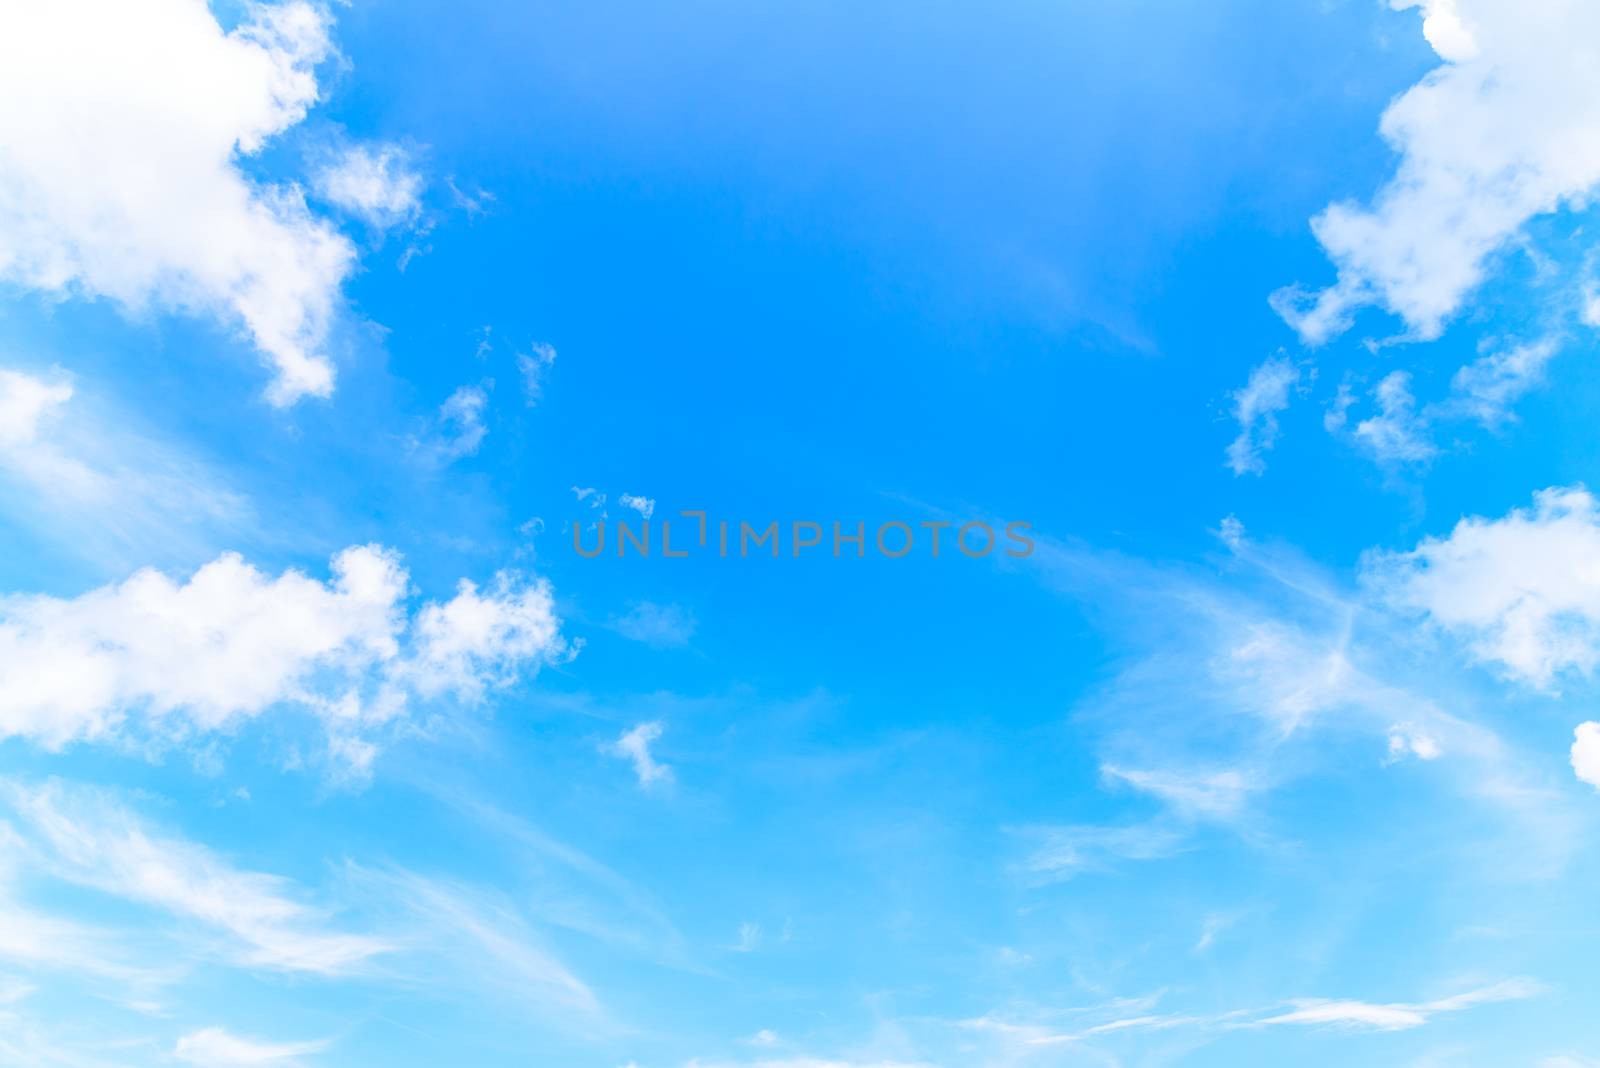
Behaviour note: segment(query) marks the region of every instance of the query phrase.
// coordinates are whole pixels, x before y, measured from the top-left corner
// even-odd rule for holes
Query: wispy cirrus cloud
[[[547,1023],[583,1033],[597,1033],[612,1027],[595,992],[553,953],[523,910],[508,894],[455,879],[434,877],[402,868],[351,868],[351,884],[388,916],[389,929],[412,963],[403,966],[412,976],[454,996],[489,994],[535,1012]]]
[[[213,466],[154,434],[137,431],[125,412],[111,411],[105,400],[62,368],[40,370],[0,367],[0,496],[12,518],[47,535],[52,548],[112,565],[152,553],[199,549],[214,538],[242,532],[254,518],[253,505]]]
[[[408,577],[396,553],[370,544],[347,549],[332,558],[330,579],[324,582],[292,570],[270,577],[235,554],[224,555],[181,582],[150,568],[116,584],[67,599],[38,595],[0,597],[0,675],[9,680],[0,695],[0,736],[24,736],[51,748],[130,733],[163,739],[220,731],[276,707],[299,707],[322,719],[337,757],[353,771],[365,774],[373,755],[371,736],[403,713],[412,699],[451,698],[470,702],[567,653],[549,584],[503,573],[487,589],[463,580],[453,597],[407,612]]]
[[[18,820],[35,870],[56,879],[164,912],[189,925],[201,944],[215,937],[216,951],[244,968],[335,975],[358,972],[377,956],[395,947],[377,936],[340,931],[330,925],[328,913],[297,900],[287,879],[238,868],[207,848],[150,825],[114,793],[53,781],[37,787],[11,780],[0,785],[0,798]]]
[[[1524,1000],[1538,996],[1545,988],[1531,979],[1517,978],[1427,1002],[1386,1004],[1334,999],[1305,999],[1293,1002],[1293,1009],[1249,1022],[1246,1026],[1272,1026],[1293,1025],[1323,1027],[1348,1027],[1382,1031],[1407,1030],[1425,1025],[1438,1015],[1463,1011],[1474,1007],[1501,1002]]]
[[[1267,360],[1251,371],[1246,385],[1232,395],[1232,414],[1239,427],[1238,434],[1226,450],[1227,465],[1236,476],[1263,473],[1266,467],[1264,454],[1275,446],[1279,432],[1278,416],[1290,405],[1291,391],[1301,382],[1302,370],[1286,357],[1278,356]]]
[[[1168,770],[1151,771],[1125,768],[1107,764],[1101,770],[1106,779],[1155,796],[1186,818],[1228,820],[1237,816],[1243,809],[1251,794],[1263,786],[1246,773],[1232,769],[1198,769],[1179,772]]]
[[[271,1042],[238,1036],[220,1028],[211,1027],[180,1036],[172,1053],[173,1058],[181,1062],[211,1068],[233,1068],[237,1066],[276,1065],[288,1068],[304,1063],[304,1058],[326,1049],[330,1044],[327,1040],[292,1042]]]
[[[476,798],[453,792],[443,792],[439,799],[462,815],[473,831],[486,833],[497,851],[508,851],[530,887],[529,896],[543,924],[564,928],[627,952],[685,970],[702,971],[691,959],[686,937],[675,926],[653,894],[608,865],[523,818]]]
[[[1187,847],[1187,836],[1181,827],[1157,821],[1121,826],[1044,826],[1012,828],[1012,835],[1032,844],[1020,867],[1030,880],[1043,882],[1069,879],[1081,873],[1107,871],[1120,862],[1158,860],[1177,855]]]
[[[987,1037],[997,1052],[1013,1058],[1002,1063],[1020,1062],[1041,1052],[1064,1047],[1094,1048],[1110,1041],[1127,1040],[1143,1034],[1182,1030],[1191,1032],[1201,1040],[1213,1040],[1223,1033],[1266,1028],[1297,1027],[1389,1032],[1423,1028],[1440,1016],[1498,1003],[1525,1000],[1542,995],[1545,987],[1529,978],[1515,978],[1421,1003],[1386,1003],[1318,998],[1296,999],[1273,1006],[1224,1011],[1176,1012],[1149,1012],[1158,999],[1135,1000],[1068,1011],[997,1012],[955,1023],[963,1031]]]
[[[1539,755],[1522,752],[1496,724],[1465,666],[1427,655],[1428,635],[1391,611],[1389,600],[1282,549],[1256,545],[1239,526],[1228,534],[1231,563],[1222,577],[1181,566],[1163,567],[1042,540],[1034,561],[1044,580],[1109,612],[1109,628],[1126,651],[1108,682],[1081,703],[1075,720],[1097,749],[1106,786],[1134,790],[1161,803],[1159,815],[1056,828],[1022,867],[1067,874],[1112,870],[1131,860],[1163,860],[1196,848],[1195,835],[1220,830],[1266,845],[1274,806],[1283,789],[1327,774],[1335,744],[1346,757],[1365,748],[1376,770],[1415,756],[1445,776],[1439,780],[1504,823],[1506,848],[1518,852],[1526,876],[1556,872],[1573,856],[1582,819],[1546,780]],[[1443,693],[1455,694],[1462,704],[1445,706]]]
[[[105,928],[91,928],[51,912],[29,908],[0,893],[0,916],[22,926],[0,930],[0,960],[29,974],[74,973],[116,990],[118,997],[166,998],[183,976],[201,966],[320,977],[324,981],[426,991],[431,998],[489,997],[537,1014],[547,1025],[590,1036],[614,1029],[593,990],[559,959],[539,930],[545,919],[506,891],[456,878],[431,876],[399,866],[364,866],[348,862],[314,902],[304,889],[283,877],[243,867],[221,853],[140,815],[134,798],[122,792],[53,780],[40,784],[5,779],[0,788],[0,831],[15,826],[8,856],[11,871],[0,892],[14,885],[57,900],[61,886],[79,889],[137,910]],[[172,1055],[202,1064],[296,1063],[327,1046],[327,1040],[285,1043],[244,1038],[214,1026],[187,1034]]]

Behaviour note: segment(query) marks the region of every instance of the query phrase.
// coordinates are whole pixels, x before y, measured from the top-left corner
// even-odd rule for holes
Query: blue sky
[[[1251,1065],[1592,1068],[1600,757],[1600,502],[1594,497],[1600,288],[1590,203],[1600,184],[1600,17],[1578,1],[686,5],[64,0],[0,13],[0,1065],[748,1068]],[[784,530],[781,556],[581,557],[572,540],[643,523],[683,544],[692,512]],[[930,553],[927,523],[1028,523],[1027,555]],[[789,549],[794,522],[867,529],[866,553]],[[919,539],[902,559],[876,552],[871,532],[901,522]]]

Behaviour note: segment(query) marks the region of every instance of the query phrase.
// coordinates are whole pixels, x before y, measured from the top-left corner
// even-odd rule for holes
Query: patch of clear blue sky
[[[373,786],[353,796],[279,769],[292,740],[252,727],[216,773],[130,754],[8,755],[10,764],[147,789],[188,832],[260,867],[326,886],[390,862],[499,889],[534,916],[553,950],[602,997],[619,1026],[555,1028],[510,991],[443,1001],[383,985],[274,982],[222,973],[193,992],[242,1033],[339,1035],[326,1064],[666,1064],[754,1055],[737,1040],[767,1027],[821,1055],[860,1046],[888,1019],[978,1017],[1000,1005],[1055,1006],[1170,991],[1164,1010],[1224,1013],[1304,994],[1405,1001],[1442,974],[1576,978],[1584,965],[1549,927],[1459,939],[1477,901],[1521,890],[1444,885],[1428,866],[1429,829],[1468,819],[1422,782],[1371,789],[1380,758],[1345,740],[1359,769],[1292,788],[1281,823],[1249,834],[1199,828],[1173,856],[1039,887],[1017,874],[1033,824],[1138,824],[1155,808],[1101,782],[1095,703],[1127,663],[1115,581],[1072,599],[1031,569],[946,560],[643,562],[574,559],[562,535],[578,484],[739,519],[920,519],[934,511],[1030,521],[1039,534],[1123,556],[1218,567],[1213,529],[1226,514],[1345,573],[1358,554],[1592,472],[1595,375],[1568,351],[1569,392],[1530,400],[1525,423],[1396,485],[1353,458],[1318,425],[1340,373],[1379,377],[1389,357],[1344,340],[1320,355],[1314,401],[1295,404],[1264,479],[1237,479],[1223,467],[1227,396],[1264,357],[1297,344],[1265,300],[1281,284],[1330,280],[1306,220],[1332,199],[1368,196],[1393,165],[1374,128],[1383,106],[1435,63],[1406,14],[1364,3],[504,4],[369,3],[338,9],[337,42],[350,64],[308,126],[261,164],[268,176],[329,129],[416,143],[428,174],[494,200],[473,217],[435,184],[429,249],[398,271],[404,236],[370,249],[349,293],[371,323],[341,332],[337,396],[277,412],[256,400],[264,376],[242,344],[211,327],[162,319],[129,324],[103,307],[18,305],[0,325],[7,339],[216,463],[256,503],[258,524],[141,557],[183,570],[227,547],[320,573],[331,550],[370,539],[400,548],[426,594],[511,561],[528,518],[546,521],[531,566],[552,578],[583,654],[502,701],[482,731],[387,752]],[[1197,1050],[1191,1030],[1113,1044],[1129,1064],[1407,1064],[1434,1036],[1242,1031]],[[6,588],[71,592],[126,573],[122,557],[83,559],[38,530],[4,532]],[[493,379],[488,435],[478,455],[432,470],[408,446],[453,389]],[[1558,997],[1452,1021],[1451,1039],[1490,1065],[1515,1059],[1514,1034],[1557,1021]],[[642,719],[667,724],[658,755],[676,769],[672,791],[643,793],[599,746]],[[659,650],[624,640],[608,625],[638,600],[684,606],[698,622],[688,648]],[[1483,337],[1523,328],[1490,312],[1431,345],[1436,389]],[[463,801],[491,805],[592,857],[610,876],[520,840]],[[513,356],[538,340],[560,351],[536,408],[525,406]],[[1368,842],[1388,806],[1425,814],[1423,824]],[[1575,923],[1588,910],[1564,889],[1539,891],[1549,914]],[[1212,915],[1241,934],[1203,955],[1193,948]],[[761,928],[755,952],[733,952],[744,923]]]

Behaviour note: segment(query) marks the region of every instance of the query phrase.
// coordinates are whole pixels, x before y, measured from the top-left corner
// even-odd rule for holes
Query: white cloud
[[[1425,761],[1437,760],[1442,754],[1443,750],[1438,740],[1428,731],[1411,724],[1404,724],[1391,727],[1388,739],[1388,761],[1392,763],[1409,756]]]
[[[157,721],[179,712],[196,727],[212,731],[295,695],[318,667],[378,662],[397,657],[398,604],[407,582],[397,557],[376,546],[349,548],[333,558],[333,581],[325,584],[294,571],[270,579],[233,553],[207,564],[182,585],[156,570],[141,571],[122,583],[66,600],[45,596],[10,596],[0,599],[0,663],[11,682],[0,696],[0,733],[33,737],[52,747],[80,738],[95,738],[111,732],[126,713],[139,707]]]
[[[1342,382],[1338,387],[1335,398],[1325,411],[1323,423],[1326,430],[1330,433],[1336,433],[1344,429],[1348,423],[1349,411],[1356,403],[1356,398],[1348,382]]]
[[[1480,815],[1474,834],[1499,827],[1497,872],[1514,853],[1519,872],[1558,873],[1582,844],[1582,811],[1574,797],[1547,784],[1544,757],[1523,752],[1480,720],[1494,697],[1467,697],[1469,681],[1428,651],[1429,636],[1410,619],[1374,611],[1373,599],[1349,590],[1342,578],[1282,548],[1246,541],[1229,561],[1227,579],[1185,568],[1148,566],[1045,541],[1035,556],[1047,580],[1098,605],[1123,605],[1109,615],[1127,649],[1106,686],[1083,702],[1077,717],[1097,729],[1096,753],[1102,765],[1159,773],[1162,783],[1200,781],[1222,769],[1235,769],[1252,790],[1264,794],[1303,779],[1331,758],[1334,739],[1342,763],[1353,740],[1373,763],[1384,760],[1396,724],[1425,751],[1436,745],[1440,759],[1427,780],[1455,792]],[[1197,827],[1180,808],[1146,822],[1057,828],[1023,864],[1036,877],[1065,877],[1178,854],[1209,828]],[[1258,831],[1253,803],[1239,809],[1239,829],[1249,836]],[[1230,791],[1216,795],[1227,806]]]
[[[539,917],[545,923],[560,926],[628,952],[677,967],[696,968],[687,951],[686,942],[651,894],[592,857],[525,820],[473,799],[457,795],[448,799],[473,825],[495,835],[495,841],[515,858],[540,872],[541,902]]]
[[[207,552],[206,535],[243,526],[251,511],[247,500],[229,489],[216,472],[168,444],[128,428],[132,420],[90,396],[81,396],[73,378],[60,368],[37,374],[0,367],[0,495],[12,520],[37,527],[53,546],[125,566],[128,554],[145,561],[150,553],[179,550]]]
[[[10,451],[33,445],[38,440],[41,422],[57,413],[73,397],[73,387],[65,375],[57,371],[47,380],[8,369],[0,368],[0,450]]]
[[[58,879],[162,910],[223,937],[240,965],[271,970],[331,974],[349,973],[392,946],[377,938],[329,929],[324,914],[291,898],[287,881],[274,876],[237,869],[204,847],[150,828],[110,794],[52,782],[39,788],[8,781],[0,784],[0,795],[31,834],[27,845],[39,855],[42,866]]]
[[[276,404],[332,392],[333,368],[321,350],[354,253],[350,242],[308,211],[298,187],[258,185],[239,170],[237,154],[254,154],[271,138],[299,122],[319,96],[314,67],[332,52],[327,15],[305,0],[248,6],[246,22],[225,33],[202,0],[55,0],[38,4],[6,4],[0,14],[0,278],[58,295],[108,298],[135,312],[151,306],[208,314],[242,326],[276,372],[268,394]]]
[[[1590,672],[1600,658],[1600,505],[1585,488],[1550,488],[1535,495],[1534,509],[1515,509],[1500,519],[1464,518],[1446,539],[1427,538],[1410,552],[1372,555],[1367,562],[1368,579],[1388,602],[1403,610],[1421,613],[1444,629],[1466,639],[1475,658],[1498,665],[1508,676],[1548,689],[1562,671]]]
[[[1247,533],[1244,524],[1234,515],[1230,514],[1221,521],[1216,531],[1217,536],[1230,551],[1237,552],[1244,546],[1247,540]]]
[[[1566,207],[1582,207],[1600,182],[1600,54],[1591,42],[1600,40],[1600,9],[1584,0],[1557,0],[1532,8],[1515,0],[1391,0],[1394,8],[1422,7],[1424,35],[1445,62],[1389,105],[1379,125],[1383,137],[1400,155],[1398,169],[1367,207],[1350,202],[1334,203],[1312,221],[1314,233],[1339,271],[1336,284],[1316,294],[1290,288],[1275,295],[1274,304],[1308,343],[1318,344],[1347,328],[1357,307],[1377,304],[1400,316],[1414,336],[1433,339],[1487,274],[1489,258],[1507,246],[1531,218]]]
[[[1416,412],[1415,400],[1410,390],[1411,376],[1407,372],[1395,371],[1383,378],[1372,393],[1379,407],[1379,413],[1359,422],[1353,432],[1356,440],[1374,459],[1383,464],[1407,463],[1423,464],[1435,457],[1437,450],[1428,437],[1426,420]]]
[[[535,406],[542,397],[544,380],[546,374],[557,358],[556,350],[552,346],[542,343],[534,343],[528,353],[518,353],[516,358],[519,371],[522,377],[525,400],[529,407]]]
[[[1570,753],[1571,765],[1577,778],[1600,789],[1600,723],[1591,721],[1580,724],[1574,731],[1574,740]]]
[[[1239,426],[1239,434],[1227,448],[1227,464],[1236,476],[1246,474],[1260,474],[1266,470],[1263,454],[1274,446],[1279,430],[1277,415],[1289,406],[1290,391],[1299,381],[1301,372],[1289,359],[1279,356],[1267,360],[1252,371],[1245,386],[1232,395],[1233,415]]]
[[[1029,1046],[1052,1046],[1078,1042],[1099,1036],[1134,1030],[1157,1031],[1203,1022],[1196,1017],[1169,1015],[1146,1015],[1116,1019],[1067,1033],[1047,1033],[1041,1028],[1019,1025],[996,1024],[997,1029],[1011,1030]]]
[[[488,403],[488,392],[493,386],[492,380],[478,385],[464,385],[455,390],[440,406],[433,431],[427,439],[415,444],[436,463],[446,464],[477,453],[488,431],[484,416]]]
[[[530,584],[508,573],[500,574],[485,594],[470,580],[462,580],[452,600],[426,605],[417,615],[414,628],[414,653],[403,666],[403,677],[421,693],[429,697],[444,693],[467,699],[480,699],[487,689],[512,683],[524,667],[567,655],[570,650],[562,640],[549,584],[541,581]]]
[[[691,1060],[685,1068],[934,1068],[925,1062],[909,1062],[874,1059],[869,1061],[852,1059],[848,1060],[828,1059],[801,1056],[789,1058],[739,1062]]]
[[[1491,353],[1461,368],[1452,379],[1452,398],[1448,406],[1493,429],[1515,418],[1512,408],[1515,402],[1541,382],[1546,365],[1559,352],[1555,339],[1546,339]]]
[[[1371,392],[1378,412],[1356,423],[1351,432],[1355,444],[1385,468],[1400,465],[1426,466],[1440,451],[1434,441],[1432,427],[1435,422],[1469,419],[1495,432],[1516,421],[1515,404],[1543,382],[1546,367],[1560,349],[1556,338],[1548,337],[1537,341],[1497,348],[1460,368],[1453,377],[1447,398],[1419,407],[1413,392],[1410,372],[1395,370],[1386,375]],[[1333,434],[1345,432],[1357,400],[1348,383],[1343,384],[1324,415],[1324,427]]]
[[[985,1034],[998,1041],[1009,1055],[994,1063],[1014,1064],[1039,1047],[1063,1046],[1130,1031],[1161,1031],[1183,1027],[1215,1032],[1278,1026],[1303,1026],[1396,1032],[1421,1027],[1439,1015],[1491,1003],[1527,999],[1543,993],[1543,986],[1531,980],[1518,978],[1421,1004],[1386,1004],[1319,998],[1298,999],[1281,1006],[1202,1014],[1152,1013],[1127,1016],[1128,1011],[1152,1008],[1158,998],[1120,999],[1107,1005],[1072,1010],[1072,1014],[1091,1011],[1098,1015],[1116,1013],[1099,1024],[1085,1021],[1070,1030],[1062,1030],[1049,1019],[1058,1013],[1041,1016],[1036,1011],[1019,1019],[991,1014],[957,1023],[963,1030]]]
[[[408,950],[430,960],[429,976],[456,992],[471,986],[486,986],[570,1025],[576,1017],[588,1028],[603,1012],[592,990],[541,944],[539,939],[511,900],[501,895],[404,871],[369,871],[356,869],[351,874],[363,890],[390,900],[404,910],[410,921],[403,938]]]
[[[1232,769],[1218,771],[1130,770],[1107,764],[1101,767],[1102,774],[1109,780],[1121,782],[1161,799],[1185,818],[1198,819],[1229,820],[1238,815],[1251,794],[1261,787],[1248,774]]]
[[[434,987],[438,993],[492,995],[548,1015],[552,1023],[592,1033],[604,1015],[592,991],[548,950],[512,896],[400,869],[367,869],[348,863],[338,882],[347,904],[361,909],[367,934],[338,926],[333,910],[314,904],[288,879],[238,867],[220,854],[140,818],[124,794],[53,781],[40,785],[0,780],[0,956],[30,969],[69,970],[105,982],[122,1000],[145,985],[167,987],[198,964]],[[133,908],[161,913],[162,923],[130,918],[118,937],[13,905],[3,892],[25,881],[58,902],[81,898],[83,889],[124,904],[111,915]],[[270,1044],[244,1040],[236,1047],[202,1033],[190,1045],[196,1064],[214,1051],[297,1057],[321,1048],[325,1043]],[[138,946],[140,959],[160,961],[163,971],[124,964],[128,946]],[[62,886],[82,888],[63,897]]]
[[[1233,926],[1239,919],[1239,915],[1211,914],[1204,919],[1201,932],[1190,952],[1198,954],[1208,952],[1216,943],[1218,936]]]
[[[639,602],[630,607],[629,611],[614,621],[616,631],[629,640],[641,642],[655,648],[676,648],[686,646],[696,630],[696,620],[689,611],[675,604],[660,605],[650,602]]]
[[[1418,1008],[1404,1005],[1379,1005],[1360,1002],[1317,999],[1297,1001],[1295,1010],[1259,1021],[1264,1025],[1292,1024],[1329,1026],[1334,1025],[1364,1027],[1379,1030],[1402,1030],[1421,1026],[1427,1022],[1427,1014]]]
[[[1403,10],[1409,7],[1421,7],[1424,14],[1422,28],[1425,39],[1443,59],[1454,62],[1465,62],[1477,57],[1479,49],[1472,30],[1459,11],[1456,0],[1401,0],[1392,4],[1394,8]]]
[[[656,504],[655,500],[638,495],[629,494],[625,492],[619,498],[619,503],[623,506],[635,510],[645,519],[650,519],[653,515]]]
[[[1185,846],[1185,835],[1179,831],[1160,823],[1153,822],[1119,827],[1091,826],[1059,826],[1024,828],[1019,833],[1035,840],[1037,845],[1024,861],[1022,867],[1030,876],[1048,881],[1066,880],[1084,872],[1106,871],[1120,860],[1140,861],[1163,859],[1180,853]]]
[[[371,145],[357,144],[348,146],[319,170],[315,177],[316,190],[323,199],[377,227],[388,228],[413,218],[419,210],[423,180],[414,168],[409,154],[399,146],[391,144]]]
[[[239,1037],[219,1028],[206,1028],[181,1037],[174,1048],[173,1057],[180,1061],[209,1068],[232,1068],[236,1066],[271,1065],[292,1066],[299,1063],[301,1058],[321,1051],[329,1045],[327,1041],[272,1043]]]
[[[747,921],[740,924],[738,941],[731,947],[734,952],[743,953],[751,953],[759,948],[762,940],[762,931],[760,925],[752,921]]]
[[[1383,699],[1382,687],[1366,676],[1351,662],[1346,636],[1306,631],[1284,621],[1272,617],[1243,621],[1219,619],[1217,625],[1231,627],[1220,635],[1228,644],[1222,655],[1211,659],[1211,676],[1229,700],[1267,722],[1276,734],[1287,737],[1330,712],[1364,701]]]
[[[650,751],[650,745],[660,738],[663,732],[663,724],[653,721],[639,724],[623,732],[616,741],[604,747],[604,752],[629,760],[641,786],[648,787],[657,783],[671,781],[672,771],[670,767],[655,760]]]
[[[159,737],[222,730],[280,704],[300,705],[322,715],[330,733],[361,761],[371,753],[352,743],[404,710],[409,694],[431,697],[448,694],[470,701],[569,650],[561,639],[549,584],[501,574],[486,594],[467,581],[448,602],[425,604],[407,626],[405,598],[409,581],[396,553],[371,545],[348,548],[333,558],[327,583],[291,570],[271,578],[232,553],[220,557],[181,582],[148,568],[125,581],[69,599],[17,595],[0,598],[0,674],[12,681],[0,692],[0,736],[24,736],[49,747],[125,734],[132,728]]]
[[[125,1048],[131,1043],[85,1040],[85,1030],[91,1030],[75,1020],[76,1026],[43,1028],[27,1013],[8,1013],[3,1016],[4,1027],[0,1029],[0,1061],[9,1065],[25,1065],[36,1068],[132,1068]],[[122,1047],[114,1051],[115,1060],[102,1059],[109,1046]]]
[[[445,182],[454,203],[472,218],[476,218],[486,213],[497,199],[493,193],[480,187],[474,188],[472,192],[464,191],[456,181],[454,176],[447,176]]]
[[[1527,979],[1515,979],[1422,1004],[1375,1004],[1357,1001],[1318,999],[1307,999],[1294,1002],[1294,1010],[1255,1021],[1259,1025],[1290,1025],[1352,1027],[1383,1031],[1406,1030],[1424,1025],[1437,1014],[1459,1011],[1482,1004],[1526,999],[1537,996],[1543,990],[1539,984]]]
[[[9,899],[9,893],[0,899],[0,959],[28,968],[84,974],[114,983],[123,993],[158,984],[168,976],[158,969],[142,966],[130,960],[126,947],[109,932],[31,908]],[[4,844],[15,854],[20,854],[25,844],[11,833]]]

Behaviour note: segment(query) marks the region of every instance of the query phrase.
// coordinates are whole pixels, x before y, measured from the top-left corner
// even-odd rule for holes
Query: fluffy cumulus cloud
[[[1425,761],[1438,759],[1444,752],[1439,742],[1431,733],[1412,724],[1397,724],[1389,731],[1387,762],[1391,763],[1410,757]]]
[[[671,767],[656,760],[649,748],[662,736],[664,729],[660,722],[652,721],[639,724],[623,732],[616,741],[605,746],[602,751],[630,762],[641,787],[649,787],[669,782],[673,779]]]
[[[352,266],[353,248],[333,227],[310,213],[297,186],[257,184],[239,169],[239,156],[255,153],[270,139],[300,121],[319,96],[315,68],[331,51],[328,17],[320,6],[300,0],[248,5],[246,21],[226,32],[202,0],[56,0],[0,6],[0,279],[56,294],[108,298],[133,311],[153,306],[210,314],[242,329],[276,372],[270,395],[277,403],[331,392],[334,370],[322,351],[343,280]]]
[[[524,666],[565,655],[567,648],[561,637],[550,588],[546,582],[529,584],[507,573],[501,573],[486,592],[469,580],[461,580],[455,596],[447,602],[428,604],[417,614],[413,629],[413,652],[401,665],[400,674],[415,690],[427,696],[447,694],[466,699],[480,699],[487,689],[512,682]]]
[[[1334,203],[1313,220],[1314,233],[1337,268],[1337,282],[1320,292],[1281,291],[1275,304],[1308,343],[1319,343],[1347,328],[1357,307],[1376,304],[1400,316],[1415,337],[1433,338],[1486,276],[1491,257],[1510,243],[1533,216],[1585,204],[1600,181],[1600,8],[1584,0],[1550,0],[1535,5],[1507,0],[1391,0],[1394,8],[1420,8],[1423,33],[1444,63],[1392,103],[1381,118],[1381,134],[1400,156],[1397,170],[1369,204]]]
[[[326,201],[381,228],[391,227],[414,217],[419,210],[423,180],[413,165],[409,153],[396,144],[368,145],[357,144],[345,147],[316,173],[315,182],[316,191]]]
[[[56,373],[45,379],[13,370],[0,368],[0,449],[9,454],[17,453],[38,441],[41,423],[68,402],[73,395],[73,387],[63,374]]]
[[[49,745],[107,734],[135,707],[154,720],[178,715],[202,730],[213,730],[298,694],[320,666],[377,664],[398,657],[399,606],[407,581],[396,557],[374,546],[348,549],[333,559],[333,579],[326,584],[293,571],[271,578],[232,553],[215,560],[182,583],[152,569],[140,572],[123,582],[70,599],[17,595],[0,600],[0,660],[9,683],[0,702],[0,732],[36,738]]]
[[[1600,723],[1590,721],[1579,725],[1574,731],[1574,741],[1570,753],[1571,764],[1577,778],[1600,789]]]
[[[1590,672],[1600,658],[1600,502],[1584,488],[1550,488],[1537,494],[1532,509],[1515,509],[1500,519],[1464,518],[1446,538],[1428,538],[1410,552],[1373,555],[1367,562],[1367,577],[1388,602],[1403,610],[1418,613],[1465,640],[1476,659],[1494,665],[1510,677],[1547,689],[1563,671]]]
[[[1290,392],[1300,379],[1300,370],[1287,358],[1275,357],[1264,362],[1252,371],[1245,386],[1233,394],[1233,415],[1239,426],[1239,433],[1226,449],[1227,464],[1235,475],[1260,474],[1265,470],[1264,453],[1274,447],[1279,431],[1277,415],[1289,406]]]
[[[0,675],[9,681],[0,697],[0,736],[24,736],[50,747],[116,735],[138,726],[158,735],[219,731],[280,704],[296,704],[322,714],[332,735],[347,742],[401,713],[413,696],[474,699],[565,651],[548,584],[502,573],[486,592],[465,581],[451,600],[425,605],[408,620],[407,575],[396,554],[377,545],[347,548],[332,559],[331,578],[324,582],[292,570],[270,576],[233,554],[222,556],[181,581],[152,569],[77,597],[13,596],[0,599]],[[346,751],[358,764],[370,759],[370,749],[357,744]]]

